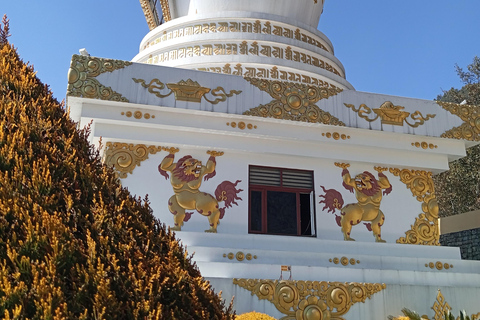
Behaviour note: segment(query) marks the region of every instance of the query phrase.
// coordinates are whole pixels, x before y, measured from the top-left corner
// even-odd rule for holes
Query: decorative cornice
[[[320,109],[315,103],[322,99],[326,99],[341,92],[341,89],[335,88],[309,86],[301,84],[292,83],[252,78],[244,78],[249,82],[261,90],[266,92],[275,99],[270,103],[253,108],[243,113],[244,115],[248,115],[307,122],[328,124],[332,125],[345,126],[345,124],[331,114]]]
[[[461,139],[471,141],[480,141],[480,106],[470,105],[462,105],[454,103],[446,102],[436,101],[438,105],[452,114],[457,116],[465,122],[461,125],[451,129],[442,134],[441,137],[445,138],[456,139]]]
[[[217,104],[220,102],[226,101],[227,97],[240,94],[243,91],[231,90],[228,94],[222,86],[214,89],[203,87],[197,82],[190,79],[185,81],[183,80],[177,83],[167,83],[166,87],[171,90],[169,92],[161,93],[161,90],[165,89],[165,84],[158,79],[153,79],[147,84],[145,80],[133,78],[134,83],[140,83],[143,87],[148,89],[148,92],[153,94],[160,98],[164,98],[174,93],[176,101],[186,101],[200,103],[203,97],[208,102],[212,104]],[[205,96],[208,92],[214,97],[219,97],[212,100]]]
[[[132,173],[135,168],[140,165],[141,162],[147,159],[149,154],[155,154],[161,151],[163,147],[157,146],[147,146],[143,144],[137,144],[139,145],[115,142],[107,142],[105,153],[105,163],[110,166],[113,166],[120,178],[126,178],[128,173]]]
[[[120,94],[112,90],[111,87],[107,87],[101,84],[95,77],[103,73],[121,69],[132,64],[131,62],[126,61],[83,56],[77,55],[73,55],[68,75],[68,80],[67,95],[77,97],[81,97],[106,100],[115,101],[128,102],[128,99],[125,98]]]
[[[171,14],[169,6],[169,1],[167,0],[160,0],[162,11],[163,17],[165,22],[167,22],[171,20]]]
[[[343,320],[342,316],[346,314],[353,305],[358,302],[364,302],[374,294],[381,291],[386,288],[386,284],[328,282],[310,281],[274,280],[246,279],[233,279],[233,284],[237,285],[249,291],[260,300],[267,300],[275,305],[277,310],[286,315],[282,320]]]
[[[394,175],[400,178],[400,181],[403,182],[416,198],[420,202],[422,202],[422,209],[423,213],[419,214],[411,228],[411,229],[405,232],[406,236],[400,238],[395,242],[399,243],[425,245],[440,245],[439,240],[439,234],[438,212],[439,210],[437,201],[435,195],[434,185],[431,172],[416,170],[390,168],[390,172]]]
[[[424,122],[436,116],[435,114],[427,114],[425,118],[418,110],[411,114],[409,112],[403,111],[404,107],[400,106],[395,106],[391,101],[385,101],[379,108],[373,109],[370,108],[364,104],[362,104],[357,108],[352,104],[343,103],[346,107],[351,109],[358,114],[359,117],[369,122],[372,122],[380,118],[382,124],[388,124],[392,125],[403,126],[405,122],[409,127],[415,128],[419,126],[424,124]],[[376,114],[373,118],[369,116],[372,115],[372,111]],[[413,121],[411,124],[409,121],[409,116]]]

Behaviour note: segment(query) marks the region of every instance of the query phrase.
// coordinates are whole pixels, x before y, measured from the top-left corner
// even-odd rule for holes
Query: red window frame
[[[301,202],[300,197],[301,194],[307,194],[309,195],[314,192],[313,171],[276,167],[271,167],[251,165],[249,167],[249,204],[248,227],[248,232],[252,234],[288,235],[295,236],[305,236],[310,237],[315,236],[316,232],[315,227],[315,206],[310,207],[310,211],[313,212],[313,217],[310,218],[310,228],[314,231],[307,235],[302,235],[301,210],[300,206]],[[296,196],[296,216],[297,230],[295,234],[275,233],[268,232],[267,227],[268,227],[267,214],[267,191],[272,191],[294,193]],[[252,183],[250,177],[250,169],[252,168],[276,169],[280,171],[280,186],[265,185]],[[311,174],[312,183],[311,188],[284,187],[283,176],[284,171],[296,171]],[[261,192],[261,231],[256,230],[252,230],[252,214],[251,210],[252,206],[252,201],[251,192],[256,191]]]

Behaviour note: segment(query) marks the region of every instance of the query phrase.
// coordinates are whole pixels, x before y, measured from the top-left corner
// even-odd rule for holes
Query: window
[[[249,233],[256,233],[286,235],[309,236],[315,235],[314,211],[313,172],[309,171],[267,167],[249,166]]]

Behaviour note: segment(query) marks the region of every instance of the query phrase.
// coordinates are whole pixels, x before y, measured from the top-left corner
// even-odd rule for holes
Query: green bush
[[[79,131],[46,86],[39,81],[32,67],[24,64],[8,40],[8,22],[5,18],[0,33],[0,318],[17,319],[233,319],[234,314],[213,291],[172,233],[153,216],[147,200],[135,199],[120,184],[113,171],[103,165],[94,147],[87,142],[88,129]]]

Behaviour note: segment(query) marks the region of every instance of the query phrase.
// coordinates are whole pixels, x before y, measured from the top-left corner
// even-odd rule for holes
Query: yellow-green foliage
[[[32,68],[22,62],[14,48],[0,37],[0,128],[0,318],[13,319],[230,319],[234,317],[200,274],[197,268],[169,230],[153,217],[148,201],[134,198],[120,186],[112,170],[103,166],[96,152],[86,140],[87,130],[79,131],[45,85],[40,82]]]
[[[275,318],[265,314],[253,311],[254,312],[245,313],[240,315],[236,317],[236,320],[275,320]]]

